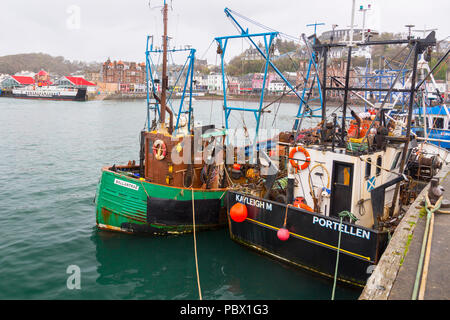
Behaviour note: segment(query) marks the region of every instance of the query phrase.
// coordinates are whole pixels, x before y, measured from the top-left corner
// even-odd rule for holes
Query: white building
[[[15,72],[15,76],[22,76],[33,77],[37,74],[35,72],[24,70],[21,71],[16,73]]]
[[[195,83],[194,89],[199,90],[208,89],[208,77],[209,76],[198,73],[200,74],[194,74],[193,79]]]
[[[222,74],[216,73],[212,73],[214,74],[209,74],[207,80],[208,87],[208,91],[214,91],[220,93],[223,91],[223,87]],[[225,79],[226,85],[228,84],[228,79]]]
[[[268,86],[268,91],[271,93],[281,93],[286,90],[287,90],[287,87],[285,82],[281,80],[273,80],[275,81],[271,81]]]

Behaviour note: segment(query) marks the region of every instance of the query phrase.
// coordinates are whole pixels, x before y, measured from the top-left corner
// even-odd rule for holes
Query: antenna
[[[410,40],[411,40],[411,28],[415,27],[415,25],[414,25],[408,24],[410,25],[406,25],[404,26],[408,28],[408,35],[407,39]]]
[[[363,5],[360,5],[359,11],[362,12],[363,12],[363,16],[362,33],[362,41],[364,44],[365,40],[365,22],[366,12],[371,9],[371,5],[369,3],[365,9]]]
[[[316,34],[317,28],[317,26],[321,25],[325,25],[325,23],[318,23],[316,22],[312,24],[308,24],[306,25],[307,27],[314,26],[314,34]]]
[[[332,34],[330,38],[330,43],[333,43],[335,32],[335,30],[338,26],[338,24],[332,24]]]

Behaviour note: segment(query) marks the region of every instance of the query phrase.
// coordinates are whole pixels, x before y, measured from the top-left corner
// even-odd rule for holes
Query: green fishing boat
[[[225,165],[219,161],[215,161],[223,156],[226,131],[209,126],[194,127],[192,103],[193,76],[195,56],[195,49],[167,49],[167,15],[168,5],[164,4],[163,12],[164,20],[163,50],[153,49],[152,37],[147,37],[146,58],[147,92],[147,117],[146,126],[141,133],[139,164],[132,160],[125,165],[114,165],[102,168],[102,175],[98,186],[95,200],[96,206],[96,223],[98,228],[129,233],[139,233],[155,235],[177,234],[221,227],[227,224],[224,196],[227,190],[227,183]],[[173,92],[168,90],[167,59],[167,52],[189,54],[186,61],[187,71],[181,70],[178,79],[184,79],[183,90],[178,110],[171,109],[174,103],[169,103]],[[161,81],[156,78],[158,68],[153,65],[152,54],[162,54],[162,70]],[[153,111],[154,116],[152,122],[150,115]],[[170,115],[167,122],[166,112]]]

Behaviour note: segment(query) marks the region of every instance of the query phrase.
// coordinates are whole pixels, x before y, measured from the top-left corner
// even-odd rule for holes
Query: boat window
[[[444,119],[441,117],[438,117],[434,118],[434,128],[439,129],[443,129],[444,127]]]
[[[395,156],[394,160],[391,166],[391,170],[395,169],[397,166],[398,162],[401,152],[398,152]]]
[[[371,174],[371,170],[372,162],[371,158],[368,158],[366,163],[365,174],[365,178],[367,179],[369,178]]]
[[[337,169],[336,183],[342,184],[347,186],[350,185],[350,168],[348,167],[342,166],[338,166]]]
[[[381,172],[382,162],[382,158],[380,154],[377,158],[376,166],[377,164],[376,171],[376,176],[379,176]]]

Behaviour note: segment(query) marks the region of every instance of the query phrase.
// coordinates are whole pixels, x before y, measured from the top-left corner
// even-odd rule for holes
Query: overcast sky
[[[0,40],[0,55],[35,52],[47,53],[55,56],[59,55],[71,60],[94,61],[104,61],[108,58],[129,61],[144,61],[146,35],[155,35],[156,42],[160,43],[162,28],[161,7],[163,0],[14,0],[1,0]],[[338,28],[350,26],[352,0],[179,0],[167,1],[171,7],[169,14],[169,36],[173,37],[172,44],[178,46],[188,44],[197,49],[197,58],[207,58],[209,63],[216,64],[215,44],[208,49],[214,37],[236,34],[236,30],[224,14],[224,8],[227,7],[253,20],[287,34],[298,37],[303,33],[312,34],[312,29],[305,26],[310,23],[321,22],[327,24],[318,28],[318,33],[331,29],[331,24],[339,24]],[[385,32],[404,32],[406,24],[416,24],[416,29],[437,28],[437,39],[442,39],[450,35],[450,0],[356,0],[356,6],[371,4],[373,8],[367,13],[366,27]],[[247,43],[236,39],[230,46],[229,55],[236,54],[248,47]],[[258,32],[262,30],[245,21],[239,21],[252,32]],[[354,22],[361,28],[362,22],[362,14],[357,11]]]

